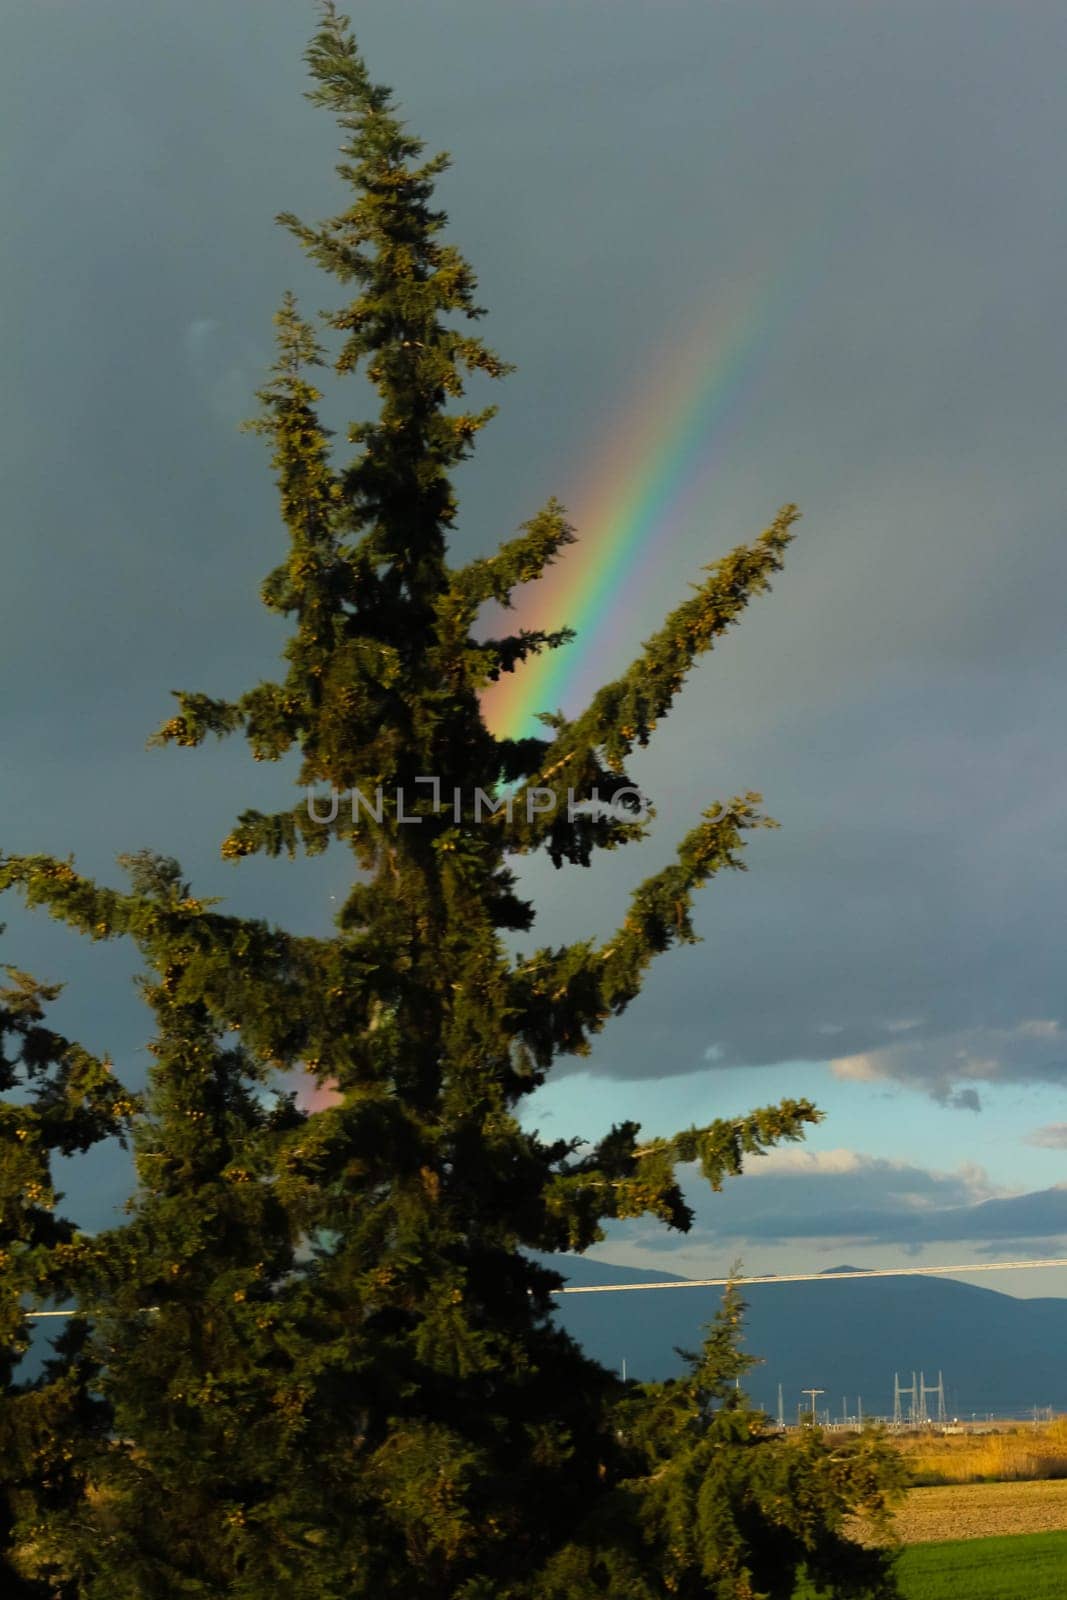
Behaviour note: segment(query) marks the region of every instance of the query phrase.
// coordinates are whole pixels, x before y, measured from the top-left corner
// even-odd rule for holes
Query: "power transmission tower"
[[[939,1370],[938,1381],[936,1385],[926,1383],[924,1374],[920,1374],[920,1422],[924,1424],[932,1421],[927,1403],[928,1397],[935,1396],[937,1400],[937,1423],[942,1426],[945,1421],[945,1407],[943,1373]]]
[[[914,1426],[917,1420],[918,1404],[916,1375],[912,1373],[912,1382],[910,1386],[900,1385],[899,1373],[894,1373],[894,1411],[893,1422],[895,1427]],[[908,1404],[906,1417],[901,1403],[906,1396],[908,1400]]]
[[[946,1412],[943,1373],[939,1368],[938,1383],[936,1390],[937,1398],[937,1420],[939,1425],[942,1426],[946,1423]]]
[[[784,1415],[783,1386],[779,1382],[778,1389],[778,1398],[777,1419],[779,1429],[784,1430]]]

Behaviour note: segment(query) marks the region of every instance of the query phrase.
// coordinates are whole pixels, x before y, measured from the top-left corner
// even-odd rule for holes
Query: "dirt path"
[[[896,1533],[905,1544],[910,1544],[1001,1535],[1067,1530],[1067,1480],[1027,1481],[924,1487],[910,1490],[895,1519]]]

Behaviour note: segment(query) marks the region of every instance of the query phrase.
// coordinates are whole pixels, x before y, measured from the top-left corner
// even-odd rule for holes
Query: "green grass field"
[[[915,1545],[905,1549],[900,1556],[898,1571],[902,1600],[1067,1600],[1067,1531]],[[810,1600],[812,1590],[798,1592],[797,1600]]]
[[[905,1600],[1067,1600],[1067,1531],[910,1546],[902,1553],[899,1566],[900,1587]]]

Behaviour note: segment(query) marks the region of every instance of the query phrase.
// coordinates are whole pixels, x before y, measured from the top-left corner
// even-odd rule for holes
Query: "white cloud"
[[[191,321],[186,328],[183,337],[183,343],[186,357],[193,372],[198,377],[203,375],[202,369],[209,355],[213,336],[219,329],[220,325],[217,320],[210,318],[199,318]]]
[[[852,1173],[861,1169],[866,1158],[854,1151],[844,1148],[820,1151],[780,1147],[771,1150],[747,1169],[746,1176],[752,1177],[793,1175],[803,1177],[824,1174]]]
[[[1054,1123],[1045,1125],[1036,1129],[1026,1137],[1025,1142],[1035,1147],[1067,1150],[1067,1123]]]
[[[256,408],[254,391],[266,364],[261,352],[246,341],[236,341],[220,320],[204,317],[193,319],[186,327],[182,340],[187,365],[210,410],[220,421],[230,425],[253,413]]]
[[[855,1081],[873,1081],[893,1075],[878,1058],[888,1056],[888,1051],[875,1051],[831,1060],[830,1065],[833,1072],[839,1078]]]

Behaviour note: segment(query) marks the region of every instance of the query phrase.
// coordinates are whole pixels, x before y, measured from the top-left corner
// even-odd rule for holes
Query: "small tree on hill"
[[[227,858],[348,847],[356,872],[332,938],[312,940],[225,915],[193,897],[173,864],[142,859],[126,895],[99,887],[52,858],[7,859],[0,880],[92,937],[135,937],[152,969],[147,992],[161,1029],[139,1150],[140,1185],[130,1226],[102,1241],[94,1305],[117,1433],[94,1535],[101,1565],[85,1592],[105,1597],[284,1593],[299,1600],[532,1600],[536,1596],[780,1595],[804,1561],[843,1594],[881,1594],[881,1565],[840,1538],[842,1507],[881,1495],[878,1450],[842,1458],[816,1437],[784,1450],[722,1385],[736,1367],[734,1312],[719,1324],[687,1384],[629,1391],[576,1347],[552,1318],[557,1275],[534,1255],[590,1247],[607,1219],[653,1214],[680,1230],[692,1221],[676,1169],[695,1162],[714,1188],[769,1146],[799,1137],[819,1113],[802,1099],[651,1141],[625,1121],[593,1148],[525,1131],[515,1112],[561,1054],[576,1054],[635,997],[654,957],[693,939],[692,898],[719,871],[740,868],[745,833],[768,824],[753,793],[709,808],[662,870],[640,886],[615,937],[511,955],[503,937],[534,924],[509,863],[539,849],[567,867],[646,835],[626,761],[669,711],[687,674],[781,567],[796,513],[787,507],[760,537],[713,564],[626,671],[573,720],[548,709],[542,737],[495,738],[480,713],[486,685],[569,637],[564,630],[478,638],[479,610],[537,578],[575,536],[554,500],[492,556],[453,566],[447,548],[457,509],[449,477],[492,412],[462,408],[467,376],[500,377],[506,366],[467,326],[480,316],[471,268],[445,239],[432,191],[446,158],[429,159],[365,69],[345,21],[328,5],[308,54],[316,102],[338,117],[349,205],[320,226],[280,219],[353,297],[324,320],[340,338],[335,372],[363,371],[380,397],[377,417],[351,427],[352,460],[336,462],[313,378],[327,354],[290,295],[278,315],[278,355],[256,426],[270,441],[290,547],[263,586],[264,603],[291,622],[283,675],[231,701],[187,692],[158,738],[184,746],[240,732],[257,760],[301,753],[300,785],[344,802],[241,816],[222,848]],[[298,1064],[335,1090],[333,1103],[301,1116],[271,1076]]]
[[[877,1429],[829,1443],[819,1429],[806,1428],[786,1438],[777,1434],[740,1387],[744,1374],[758,1362],[739,1348],[744,1301],[730,1285],[699,1354],[688,1354],[689,1372],[677,1381],[633,1386],[614,1410],[627,1467],[615,1492],[602,1498],[581,1538],[566,1546],[549,1566],[540,1594],[549,1600],[602,1595],[650,1600],[666,1595],[685,1600],[792,1600],[802,1573],[812,1593],[862,1597],[891,1596],[897,1593],[883,1550],[866,1547],[847,1535],[850,1515],[864,1514],[869,1532],[888,1537],[888,1505],[906,1478],[901,1458],[888,1450]],[[650,1574],[649,1549],[657,1551],[657,1565]]]

